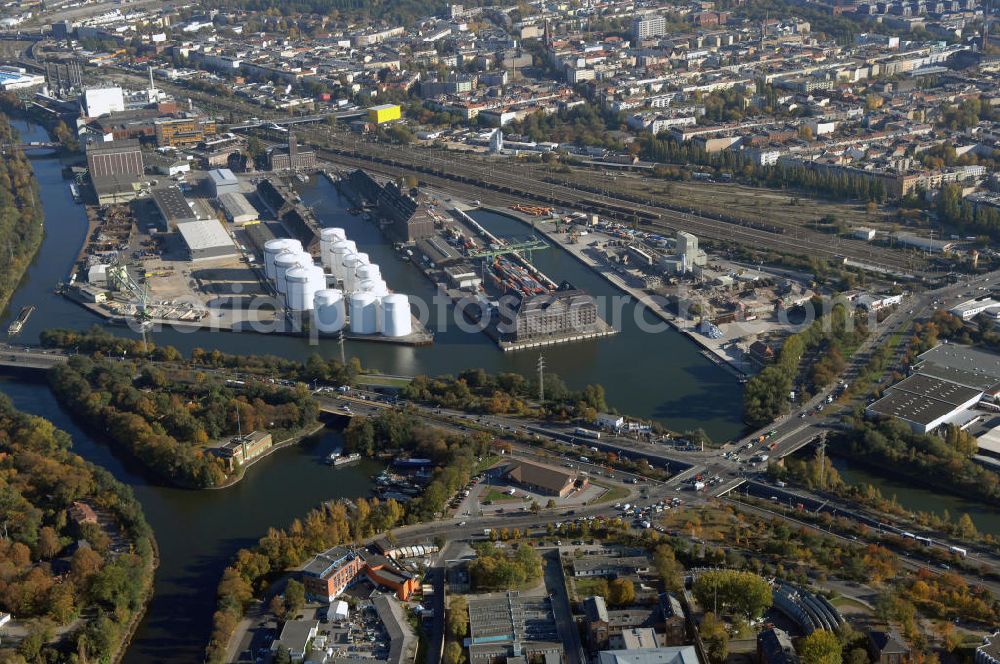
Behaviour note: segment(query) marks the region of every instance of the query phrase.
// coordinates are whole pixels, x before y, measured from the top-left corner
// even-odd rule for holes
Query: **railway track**
[[[591,211],[619,221],[645,223],[652,229],[686,230],[710,239],[780,252],[841,260],[845,258],[899,272],[914,272],[919,266],[912,256],[874,247],[858,241],[843,240],[798,229],[792,234],[739,225],[725,220],[714,219],[653,204],[641,203],[609,193],[596,193],[559,183],[514,174],[489,164],[454,156],[445,159],[426,149],[415,155],[412,149],[394,146],[393,150],[376,143],[325,136],[330,146],[319,150],[319,157],[353,166],[385,171],[393,175],[406,172],[419,173],[426,182],[432,178],[439,182],[460,183],[480,192],[485,190],[510,196],[504,203],[526,199],[579,210],[582,202],[589,205]]]

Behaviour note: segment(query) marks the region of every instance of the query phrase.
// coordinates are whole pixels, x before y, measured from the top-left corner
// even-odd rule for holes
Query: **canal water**
[[[156,534],[162,559],[156,578],[155,595],[125,662],[199,662],[209,635],[217,581],[236,550],[257,540],[269,526],[283,526],[325,500],[366,494],[377,468],[370,464],[333,471],[321,461],[341,443],[338,433],[330,429],[298,446],[278,451],[255,465],[241,484],[226,490],[194,492],[163,487],[132,461],[115,455],[101,438],[81,430],[57,404],[44,383],[0,379],[0,388],[20,409],[48,418],[72,435],[76,453],[108,470],[134,489]],[[547,370],[561,375],[572,388],[599,382],[607,388],[609,403],[621,411],[654,418],[675,429],[702,427],[718,441],[739,435],[741,392],[736,380],[701,356],[696,346],[671,329],[654,335],[639,331],[631,304],[623,309],[621,333],[609,339],[546,349]],[[42,330],[53,327],[84,329],[103,320],[52,292],[58,282],[66,278],[86,235],[85,209],[73,201],[59,158],[40,155],[32,160],[46,213],[46,237],[41,250],[0,321],[3,330],[23,304],[38,306],[18,339],[35,344]],[[485,336],[431,324],[438,334],[432,347],[414,348],[349,341],[347,352],[360,358],[364,365],[394,374],[455,373],[468,367],[533,373],[537,352],[503,354]],[[372,224],[347,213],[348,205],[325,178],[315,178],[300,187],[303,201],[314,206],[323,225],[340,226],[379,264],[391,289],[430,298],[433,286],[410,264],[400,261]],[[241,353],[266,352],[301,359],[318,350],[323,356],[336,356],[336,345],[323,341],[318,348],[299,338],[271,336],[264,345],[258,335],[164,330],[155,334],[154,341],[188,351],[195,347]],[[612,288],[557,247],[536,254],[537,265],[556,281],[566,280],[597,295],[618,295]],[[528,234],[528,227],[506,216],[483,212],[477,218],[496,235],[516,237]],[[42,127],[16,122],[24,141],[47,139]]]
[[[60,406],[44,382],[29,382],[0,379],[0,391],[8,395],[19,410],[45,417],[72,436],[74,451],[88,460],[109,470],[116,478],[133,488],[155,533],[162,558],[155,579],[155,593],[124,662],[130,664],[201,662],[210,633],[212,615],[215,609],[215,590],[222,572],[238,549],[253,544],[271,525],[283,527],[322,502],[342,497],[367,496],[380,466],[371,462],[336,470],[323,463],[328,455],[342,445],[339,433],[329,428],[296,446],[284,448],[257,462],[240,483],[227,489],[200,492],[163,487],[137,464],[112,452],[107,445],[80,428]]]
[[[878,488],[884,498],[889,499],[895,498],[897,503],[908,510],[943,515],[946,510],[951,519],[955,521],[962,513],[968,513],[980,532],[996,535],[1000,535],[1000,510],[985,504],[946,494],[938,493],[930,489],[904,483],[894,478],[880,476],[841,457],[833,457],[833,464],[844,481],[852,485],[870,485]]]
[[[738,436],[742,430],[742,390],[736,379],[700,354],[698,346],[629,301],[621,309],[621,332],[614,337],[545,348],[546,370],[562,377],[571,388],[578,389],[591,382],[605,386],[609,405],[624,413],[657,420],[677,431],[701,427],[719,443]],[[86,233],[85,209],[73,201],[58,158],[35,158],[33,162],[46,209],[47,236],[40,255],[0,321],[5,327],[22,305],[32,303],[38,307],[18,338],[30,344],[36,341],[41,330],[54,327],[84,328],[104,322],[99,317],[52,292],[58,281],[66,278]],[[482,333],[461,331],[449,315],[444,326],[435,317],[430,326],[436,333],[434,346],[417,348],[370,342],[347,342],[346,354],[358,357],[364,366],[399,375],[455,373],[474,366],[490,371],[514,371],[534,376],[537,351],[503,353]],[[411,264],[401,260],[372,223],[346,213],[350,205],[325,177],[315,177],[299,188],[304,202],[312,206],[323,226],[340,226],[378,264],[390,288],[432,301],[434,286]],[[157,344],[172,344],[186,353],[195,347],[238,353],[261,353],[261,336],[251,333],[231,333],[166,329],[152,335]],[[622,294],[559,247],[535,253],[535,263],[556,282],[567,281],[598,296],[615,297]],[[266,352],[302,360],[314,352],[336,357],[340,353],[334,341],[324,340],[314,347],[307,339],[273,335],[266,340]],[[526,224],[504,215],[479,210],[474,216],[490,231],[503,237],[523,237],[531,232]],[[18,124],[25,140],[45,140],[46,134],[39,126]],[[663,329],[658,334],[642,332],[635,316]],[[128,333],[127,328],[117,328],[119,335]]]

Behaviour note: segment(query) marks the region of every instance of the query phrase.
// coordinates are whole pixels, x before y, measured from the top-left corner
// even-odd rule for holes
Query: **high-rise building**
[[[123,175],[142,176],[144,172],[144,166],[142,154],[138,140],[120,140],[93,144],[87,148],[87,159],[89,172],[92,179],[97,179]]]
[[[666,34],[666,20],[662,15],[650,14],[649,15],[637,16],[633,19],[632,28],[632,35],[634,39],[639,40],[647,39],[660,36]]]

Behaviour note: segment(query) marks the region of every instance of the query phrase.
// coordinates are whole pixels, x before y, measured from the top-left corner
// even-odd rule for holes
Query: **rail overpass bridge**
[[[344,119],[365,116],[368,109],[351,109],[351,110],[331,112],[278,120],[258,120],[247,122],[229,127],[230,131],[264,128],[275,126],[283,128],[296,125],[321,122],[330,117],[338,119]]]

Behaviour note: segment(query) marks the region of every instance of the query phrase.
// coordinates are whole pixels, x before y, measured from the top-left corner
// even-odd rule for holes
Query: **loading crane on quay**
[[[481,259],[481,271],[480,278],[485,284],[486,278],[487,265],[493,263],[501,256],[514,254],[523,257],[529,264],[532,260],[532,252],[547,249],[550,245],[535,236],[530,236],[522,241],[517,242],[493,243],[482,249],[469,251],[466,255],[471,259]]]
[[[530,263],[533,251],[542,250],[550,247],[547,243],[534,236],[531,236],[523,241],[503,244],[495,244],[482,249],[468,252],[467,257],[473,259],[480,258],[491,261],[503,255],[518,254],[525,251],[525,257]]]
[[[136,308],[136,318],[142,335],[143,351],[147,353],[147,331],[151,326],[151,315],[148,309],[148,288],[146,284],[140,285],[131,275],[126,264],[122,259],[122,253],[118,254],[112,266],[112,278],[117,289],[127,294],[133,298]]]

